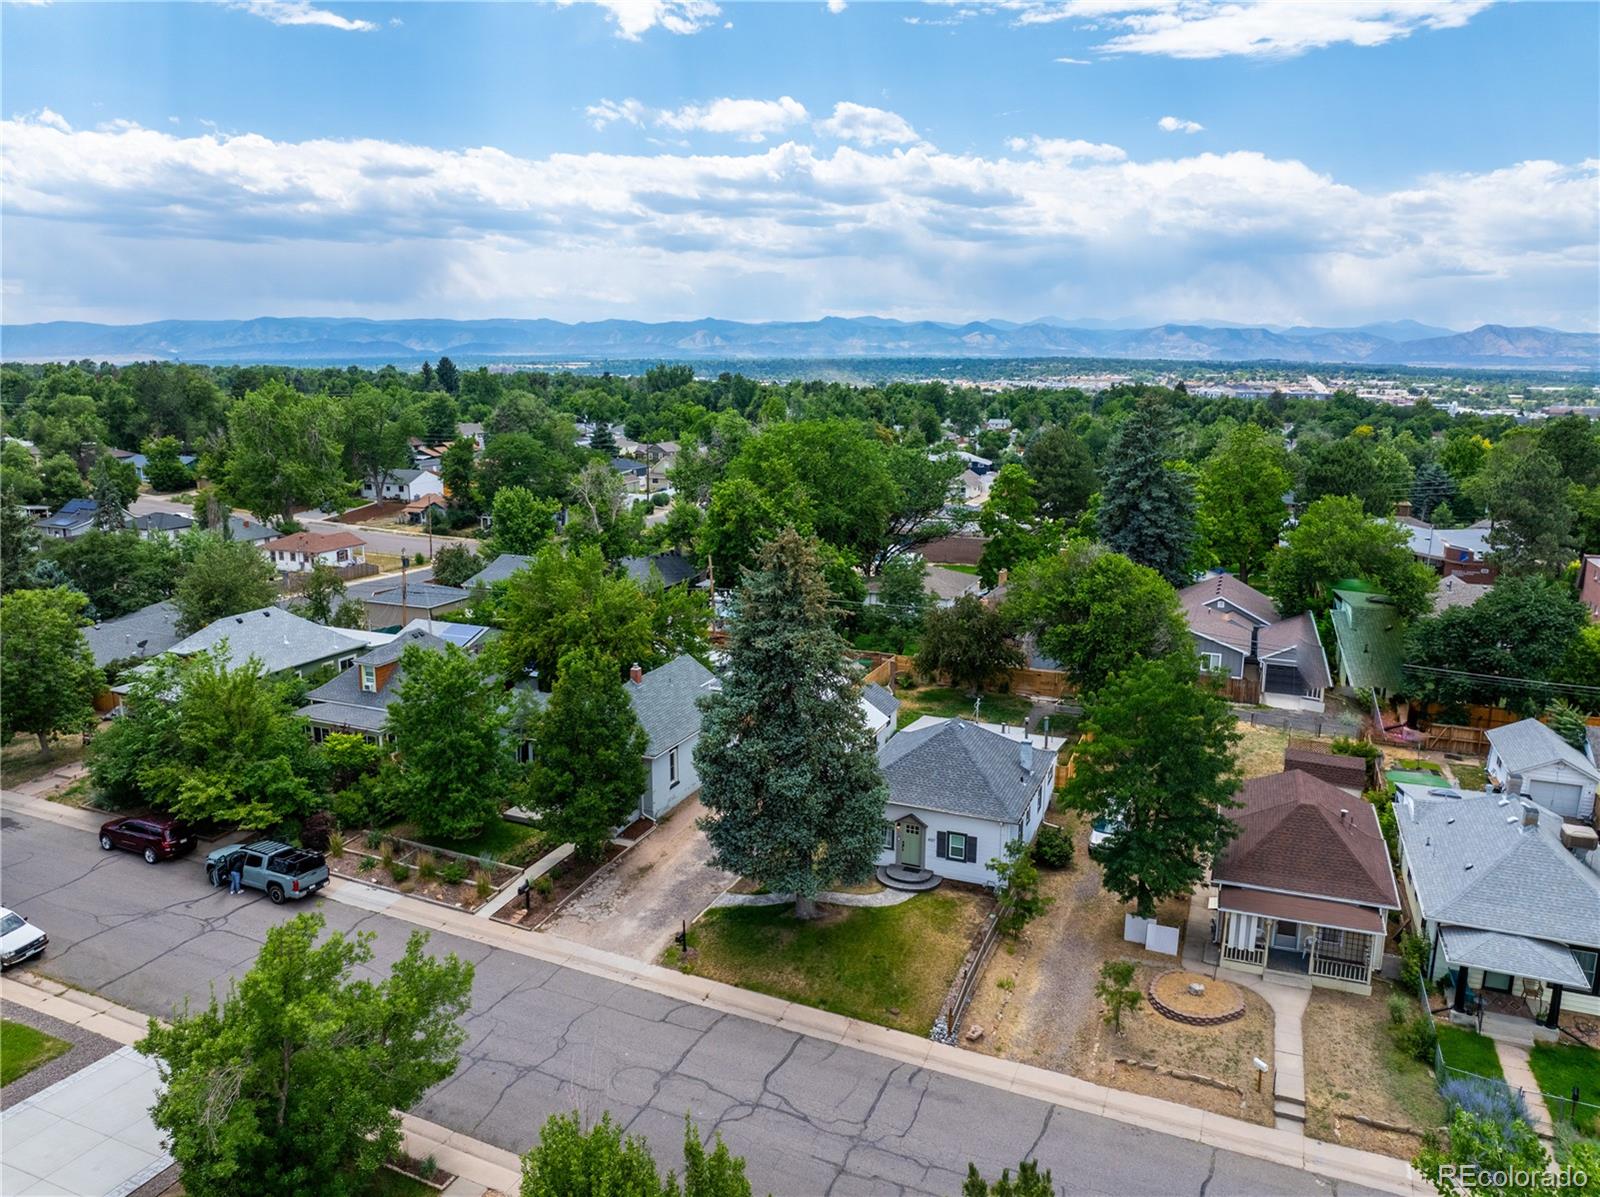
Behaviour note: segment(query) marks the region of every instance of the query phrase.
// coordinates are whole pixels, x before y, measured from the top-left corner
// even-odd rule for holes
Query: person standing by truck
[[[242,894],[243,890],[242,882],[243,876],[243,853],[236,853],[230,865],[230,894]]]

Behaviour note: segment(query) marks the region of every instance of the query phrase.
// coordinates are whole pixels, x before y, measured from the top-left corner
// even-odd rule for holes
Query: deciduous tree
[[[500,488],[494,497],[492,532],[494,549],[499,553],[530,555],[538,551],[539,547],[549,541],[555,530],[554,520],[561,506],[555,500],[537,498],[529,489],[518,486]]]
[[[707,1153],[692,1122],[686,1118],[684,1141],[684,1173],[681,1184],[671,1171],[662,1179],[646,1142],[637,1136],[626,1136],[606,1111],[597,1124],[585,1132],[577,1113],[551,1116],[540,1129],[538,1144],[522,1157],[521,1197],[751,1197],[751,1187],[744,1174],[744,1159],[732,1155],[717,1133],[713,1150]]]
[[[1247,581],[1259,571],[1278,541],[1289,514],[1283,498],[1294,484],[1282,440],[1253,423],[1244,423],[1229,431],[1201,468],[1197,488],[1199,530],[1206,557]]]
[[[1493,521],[1488,538],[1491,560],[1507,574],[1536,574],[1558,578],[1572,560],[1576,547],[1568,485],[1555,458],[1542,447],[1533,447],[1522,439],[1497,446],[1477,480],[1478,492]]]
[[[186,636],[222,617],[273,605],[279,593],[274,572],[266,557],[251,543],[223,539],[218,533],[191,533],[183,551],[186,562],[173,594],[173,600],[180,613],[177,629]]]
[[[1412,555],[1406,530],[1398,524],[1368,516],[1357,497],[1330,496],[1311,503],[1269,562],[1265,585],[1286,617],[1305,611],[1323,612],[1333,604],[1333,586],[1342,579],[1361,578],[1377,586],[1391,600],[1401,617],[1412,618],[1429,611],[1438,577]]]
[[[484,568],[485,560],[462,544],[450,544],[442,547],[434,554],[432,579],[441,586],[463,587]]]
[[[845,645],[833,630],[827,586],[815,544],[789,529],[768,545],[740,589],[728,647],[729,665],[722,689],[701,699],[704,719],[693,757],[703,785],[701,798],[709,813],[703,823],[719,866],[761,881],[776,892],[794,893],[796,917],[815,917],[815,895],[830,883],[856,883],[869,875],[880,850],[887,790],[878,767],[875,742],[858,705],[859,684],[846,667]]]
[[[1027,471],[1034,481],[1034,493],[1042,515],[1051,519],[1067,522],[1075,521],[1086,509],[1098,485],[1092,458],[1083,442],[1069,430],[1058,424],[1046,424],[1027,446],[1024,461]]]
[[[1033,481],[1022,465],[1012,462],[1002,467],[979,514],[979,529],[987,539],[979,563],[979,577],[986,589],[997,586],[1000,572],[1012,569],[1025,562],[1053,554],[1060,545],[1063,530],[1054,522],[1041,516],[1033,492]]]
[[[77,539],[50,542],[45,551],[47,558],[55,563],[76,588],[89,598],[92,610],[86,613],[98,620],[114,619],[171,596],[180,571],[179,555],[176,545],[167,537],[158,535],[146,540],[133,531],[105,532],[91,530]]]
[[[156,1059],[163,1086],[152,1110],[153,1122],[166,1133],[191,1197],[265,1197],[269,1194],[314,1193],[348,1197],[367,1191],[373,1176],[401,1146],[401,1113],[455,1071],[466,1035],[459,1022],[469,1008],[473,966],[450,953],[442,958],[426,955],[427,933],[413,931],[404,952],[378,981],[364,976],[373,960],[373,933],[332,933],[319,945],[323,916],[305,913],[270,929],[256,963],[220,1002],[214,994],[205,1009],[180,1011],[167,1026],[153,1019],[137,1050]]]
[[[334,615],[343,601],[346,589],[345,584],[336,569],[318,560],[307,574],[298,601],[294,606],[295,612],[319,624],[327,625],[333,622]]]
[[[928,677],[948,676],[952,684],[963,687],[973,696],[1008,670],[1021,667],[1025,662],[1022,652],[1008,637],[1009,626],[1000,611],[988,606],[975,595],[962,595],[949,607],[930,610],[925,619],[921,647],[916,658],[917,672]]]
[[[1200,679],[1193,655],[1136,662],[1106,682],[1086,702],[1074,773],[1065,790],[1066,801],[1090,819],[1114,819],[1117,829],[1096,849],[1106,888],[1133,905],[1137,916],[1150,919],[1161,901],[1190,893],[1203,877],[1207,864],[1238,831],[1227,813],[1240,782],[1233,755],[1236,718],[1226,701]]]
[[[176,437],[171,435],[148,440],[143,448],[146,458],[145,479],[154,492],[171,492],[185,490],[194,485],[195,477],[193,470],[181,460],[182,445]]]
[[[56,733],[81,731],[93,718],[92,702],[103,681],[78,623],[87,600],[80,594],[63,588],[12,591],[0,599],[0,691],[5,695],[0,707],[0,732],[7,743],[18,731],[36,736],[41,752],[48,751],[51,737]]]
[[[292,520],[295,506],[337,505],[345,501],[350,489],[342,468],[338,415],[327,396],[304,396],[276,379],[236,401],[229,413],[229,451],[223,485],[231,499],[261,520]]]

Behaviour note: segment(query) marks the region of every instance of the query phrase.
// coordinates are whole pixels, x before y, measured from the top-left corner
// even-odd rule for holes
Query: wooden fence
[[[1429,726],[1424,732],[1423,747],[1428,750],[1471,756],[1486,755],[1488,746],[1486,734],[1483,729],[1475,727],[1436,723]]]
[[[375,575],[381,572],[378,566],[369,562],[362,562],[330,567],[340,579],[346,582]],[[302,592],[310,575],[310,571],[290,571],[279,574],[281,588],[287,594],[296,594]]]

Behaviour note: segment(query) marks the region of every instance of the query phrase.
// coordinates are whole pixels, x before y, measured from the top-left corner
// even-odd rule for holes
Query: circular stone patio
[[[1187,1025],[1200,1027],[1220,1025],[1241,1018],[1245,1012],[1244,996],[1240,988],[1230,982],[1183,970],[1169,970],[1158,975],[1149,984],[1147,995],[1152,1007],[1165,1018]],[[1190,992],[1190,984],[1202,985],[1203,992],[1196,994]]]

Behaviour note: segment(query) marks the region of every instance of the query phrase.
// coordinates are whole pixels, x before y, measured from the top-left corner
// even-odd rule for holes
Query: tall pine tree
[[[745,575],[731,627],[723,689],[701,700],[705,718],[693,758],[702,781],[701,801],[711,813],[703,822],[718,866],[758,880],[775,892],[794,892],[796,918],[816,917],[815,895],[828,884],[853,884],[868,877],[881,848],[887,791],[858,701],[859,683],[847,669],[846,645],[834,631],[818,545],[789,528],[763,548],[756,568]]]
[[[1170,402],[1161,396],[1141,396],[1133,412],[1125,419],[1106,450],[1100,506],[1097,514],[1099,537],[1110,547],[1136,562],[1159,571],[1174,586],[1184,586],[1191,580],[1191,561],[1196,537],[1194,488],[1190,476],[1168,463],[1174,452],[1176,414]]]

